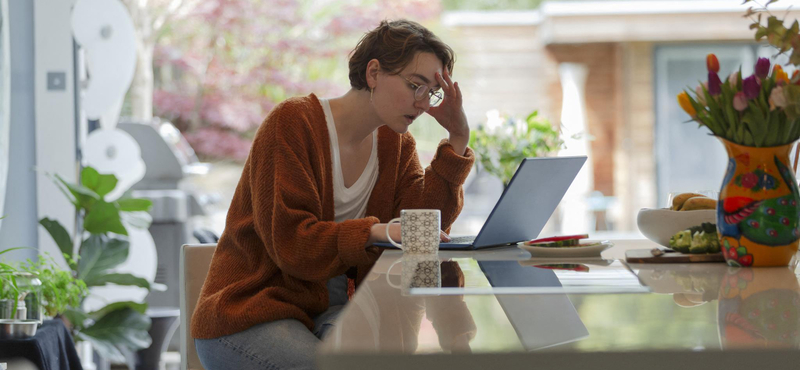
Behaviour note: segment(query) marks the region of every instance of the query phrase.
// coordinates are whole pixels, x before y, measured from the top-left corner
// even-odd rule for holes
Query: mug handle
[[[391,220],[387,223],[386,232],[386,236],[388,241],[393,245],[403,250],[403,248],[402,244],[396,243],[398,242],[393,241],[389,233],[389,226],[394,222],[400,222],[401,218],[398,217]]]
[[[401,285],[394,285],[390,280],[390,272],[393,267],[399,262],[402,261],[402,257],[391,264],[389,268],[387,269],[386,276],[387,284],[392,287],[397,289],[401,289]]]

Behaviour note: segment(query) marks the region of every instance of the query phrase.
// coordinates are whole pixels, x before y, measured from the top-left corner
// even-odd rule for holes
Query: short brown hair
[[[410,63],[418,52],[429,52],[435,54],[442,62],[447,71],[451,74],[455,61],[455,55],[452,49],[424,26],[412,21],[403,19],[392,21],[383,21],[374,29],[363,36],[351,54],[349,62],[349,77],[351,86],[358,90],[368,88],[366,77],[366,68],[370,60],[377,59],[383,70],[396,74]]]

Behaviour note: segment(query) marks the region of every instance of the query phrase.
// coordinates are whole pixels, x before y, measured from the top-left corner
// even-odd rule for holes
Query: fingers
[[[447,235],[444,231],[440,231],[440,237],[441,241],[448,242],[451,240],[451,239],[448,234]]]
[[[457,85],[457,81],[455,84],[452,80],[449,72],[445,69],[443,73],[437,73],[436,77],[442,88],[442,90],[445,94],[446,97],[460,98],[461,94],[460,90]]]

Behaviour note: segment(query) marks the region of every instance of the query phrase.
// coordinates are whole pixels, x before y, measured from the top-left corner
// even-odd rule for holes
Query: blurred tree
[[[161,30],[170,20],[183,14],[197,4],[201,0],[120,0],[127,7],[136,29],[137,63],[133,80],[128,96],[131,116],[136,119],[145,121],[152,119],[153,107],[153,55],[155,46]]]
[[[160,0],[124,0],[129,3],[146,3],[143,15],[134,17],[144,40],[154,40],[152,78],[144,71],[135,77],[134,85],[143,84],[141,95],[133,88],[129,103],[135,117],[146,116],[145,104],[137,103],[134,97],[146,99],[146,86],[148,78],[156,84],[152,100],[154,113],[171,121],[181,130],[198,153],[206,156],[242,160],[246,158],[253,134],[269,110],[276,104],[288,97],[314,92],[323,97],[347,91],[347,57],[359,38],[384,19],[408,18],[423,23],[436,17],[440,12],[439,0]],[[147,20],[156,13],[165,15],[163,23]],[[146,54],[139,64],[146,64]]]

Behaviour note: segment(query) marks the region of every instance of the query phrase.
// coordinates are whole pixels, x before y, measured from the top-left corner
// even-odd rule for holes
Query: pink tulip
[[[738,82],[739,72],[732,72],[728,78],[728,81],[730,88],[735,90],[737,87]]]
[[[737,92],[734,97],[733,100],[733,107],[738,111],[744,111],[748,106],[747,98],[744,93],[745,92]]]
[[[704,106],[708,105],[707,104],[705,99],[705,95],[704,88],[707,83],[703,83],[702,85],[698,85],[695,90],[697,98],[697,102]]]
[[[769,98],[769,102],[771,107],[785,108],[788,104],[785,96],[783,86],[776,86],[772,91]]]

